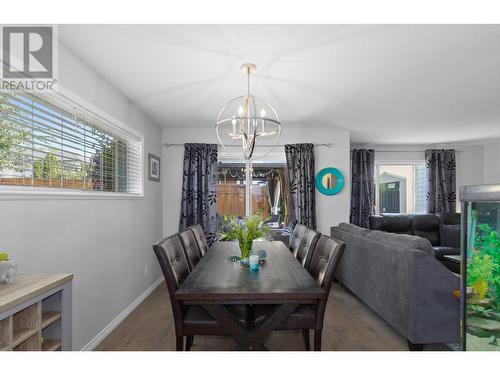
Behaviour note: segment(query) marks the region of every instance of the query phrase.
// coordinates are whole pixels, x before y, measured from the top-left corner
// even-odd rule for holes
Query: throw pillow
[[[440,224],[440,240],[441,246],[445,247],[449,247],[460,248],[460,225],[446,225]]]

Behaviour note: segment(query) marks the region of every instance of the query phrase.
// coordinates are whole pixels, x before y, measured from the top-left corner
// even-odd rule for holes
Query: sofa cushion
[[[353,224],[349,223],[340,223],[338,227],[340,230],[358,235],[362,236],[366,236],[371,231],[368,229],[359,227]]]
[[[383,214],[383,227],[379,229],[386,231],[394,233],[411,234],[412,221],[410,215],[400,214]]]
[[[402,248],[413,249],[417,249],[425,252],[434,257],[434,251],[431,244],[427,239],[411,235],[403,234],[398,234],[380,231],[372,231],[366,235],[366,238],[377,241],[383,243],[388,244]]]
[[[446,225],[440,224],[440,246],[460,248],[460,225]]]
[[[384,217],[380,215],[370,215],[369,218],[369,228],[372,230],[383,230],[385,224]]]
[[[410,215],[412,222],[412,229],[422,231],[438,231],[439,225],[439,217],[434,214],[416,214]]]
[[[461,222],[461,214],[459,213],[447,213],[445,214],[439,214],[440,222],[441,224],[448,225],[459,225]]]
[[[425,238],[429,240],[434,247],[440,245],[439,228],[439,216],[432,214],[419,214],[417,215],[411,215],[412,221],[412,231],[414,235]]]
[[[437,246],[433,248],[435,256],[438,260],[442,260],[444,255],[460,255],[460,248],[452,247]]]

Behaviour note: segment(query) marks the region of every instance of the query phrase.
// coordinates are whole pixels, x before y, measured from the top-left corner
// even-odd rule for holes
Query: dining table
[[[253,246],[254,254],[264,249],[266,257],[259,270],[250,270],[248,266],[232,259],[240,254],[238,241],[220,241],[213,244],[175,293],[175,298],[185,305],[200,305],[237,341],[237,350],[266,350],[264,343],[268,336],[301,304],[315,304],[328,297],[326,293],[285,245],[280,241],[254,241]],[[275,305],[270,314],[259,324],[255,325],[251,306],[264,304]],[[246,324],[240,324],[227,305],[247,305]]]

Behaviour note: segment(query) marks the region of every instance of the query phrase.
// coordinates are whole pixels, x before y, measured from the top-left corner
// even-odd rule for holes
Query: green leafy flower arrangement
[[[224,215],[224,219],[222,228],[227,228],[228,230],[219,233],[220,239],[224,241],[238,241],[241,252],[241,258],[244,259],[249,257],[252,249],[252,245],[254,240],[268,236],[271,233],[269,228],[265,225],[261,212],[259,212],[251,216],[239,219],[235,216],[228,216]]]

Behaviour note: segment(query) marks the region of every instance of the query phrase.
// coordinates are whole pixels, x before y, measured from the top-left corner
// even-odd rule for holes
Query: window
[[[116,128],[102,118],[88,111],[72,109],[69,105],[58,103],[55,98],[47,99],[29,94],[0,93],[0,185],[16,186],[20,189],[52,189],[88,192],[142,194],[142,140],[138,137]]]
[[[377,163],[376,170],[377,211],[380,213],[425,213],[426,168],[424,162],[393,164]]]

